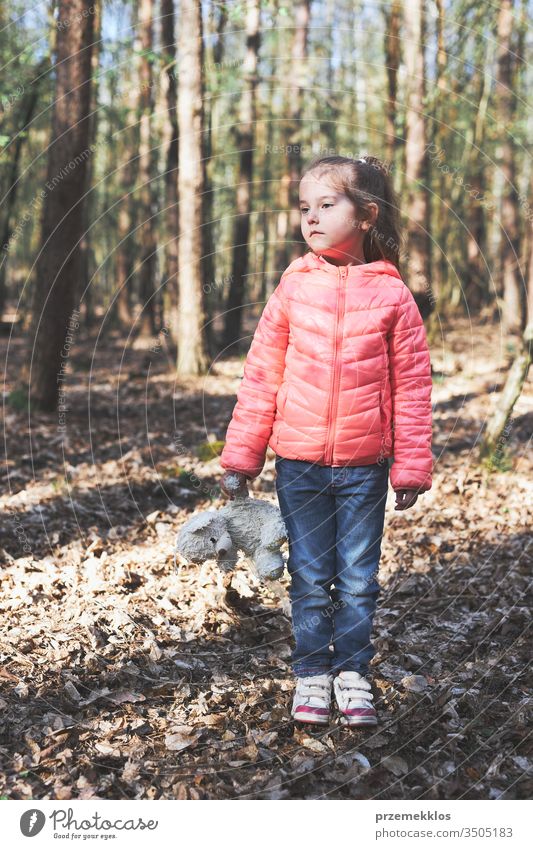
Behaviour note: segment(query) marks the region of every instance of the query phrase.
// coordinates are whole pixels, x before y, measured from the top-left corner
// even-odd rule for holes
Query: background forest
[[[325,0],[218,2],[183,0],[62,0],[34,4],[14,0],[0,6],[0,343],[4,360],[0,626],[0,791],[8,798],[523,798],[531,795],[530,701],[527,696],[530,564],[531,430],[533,399],[529,373],[533,324],[533,217],[531,1],[391,0],[376,3]],[[307,249],[300,232],[296,185],[303,166],[318,153],[380,157],[392,173],[402,212],[401,272],[426,321],[434,379],[434,486],[405,517],[388,508],[381,577],[384,595],[376,627],[375,675],[387,721],[370,736],[336,727],[315,736],[294,728],[288,715],[290,630],[286,577],[274,587],[259,586],[244,566],[225,584],[212,565],[176,571],[172,560],[174,534],[192,511],[223,504],[217,484],[219,456],[251,338],[262,309],[288,263]],[[272,452],[252,490],[275,501]]]

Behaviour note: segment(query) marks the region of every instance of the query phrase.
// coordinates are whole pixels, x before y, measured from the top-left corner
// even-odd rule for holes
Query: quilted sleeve
[[[402,489],[418,489],[422,492],[429,490],[432,485],[433,457],[431,449],[432,435],[432,404],[431,400],[432,384],[430,357],[424,324],[413,296],[405,285],[389,337],[389,362],[392,398],[392,416],[394,439],[394,460],[390,472],[391,485],[395,491]]]
[[[284,276],[268,299],[258,324],[245,362],[243,378],[237,394],[237,401],[227,430],[225,444],[219,461],[223,468],[242,472],[252,479],[260,474],[264,465],[266,451],[271,434],[276,410],[276,396],[283,377],[289,333],[288,315],[282,290]]]

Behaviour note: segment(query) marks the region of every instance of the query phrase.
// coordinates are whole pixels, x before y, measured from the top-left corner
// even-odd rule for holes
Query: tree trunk
[[[528,304],[527,319],[526,328],[533,326],[533,211],[530,207],[528,219],[529,221],[529,258],[527,272],[528,290],[527,288],[528,294],[527,298]],[[532,193],[533,191],[533,171],[532,173]]]
[[[489,420],[479,451],[481,458],[488,458],[489,469],[497,469],[501,467],[504,450],[511,431],[511,415],[515,404],[521,393],[524,384],[527,378],[532,358],[533,324],[528,324],[521,340],[521,348],[514,361],[509,372],[497,409]]]
[[[526,319],[526,327],[522,335],[520,349],[511,367],[497,408],[488,422],[479,450],[480,458],[488,458],[489,468],[500,468],[505,445],[508,440],[511,429],[510,422],[515,403],[520,396],[531,366],[533,337],[533,217],[532,210],[528,206],[528,227],[529,233],[527,270],[526,274],[528,307]],[[533,188],[533,174],[532,172],[530,189]]]
[[[406,137],[405,149],[406,153],[406,188],[408,193],[407,212],[407,281],[424,320],[433,311],[434,302],[431,285],[430,258],[428,178],[427,163],[427,134],[424,105],[425,97],[425,64],[424,59],[425,17],[423,0],[405,0],[405,60],[408,92],[407,96]]]
[[[260,192],[262,208],[260,219],[262,251],[261,258],[261,281],[257,299],[263,302],[267,300],[268,292],[267,279],[269,275],[269,262],[271,254],[270,238],[272,226],[275,222],[271,212],[273,206],[272,199],[272,157],[269,152],[273,143],[274,135],[274,122],[271,118],[275,112],[273,108],[276,77],[276,57],[272,56],[270,62],[270,72],[268,80],[268,95],[266,99],[265,115],[261,123],[265,130],[265,145],[263,149],[263,157],[261,177],[261,192]]]
[[[174,0],[161,0],[161,41],[163,56],[163,72],[166,76],[166,90],[167,114],[165,131],[166,153],[165,188],[165,208],[166,231],[164,288],[166,292],[165,323],[168,327],[170,336],[177,345],[178,341],[178,232],[179,226],[178,203],[178,144],[176,58]]]
[[[255,131],[256,107],[257,68],[260,37],[260,7],[259,0],[247,0],[246,31],[247,49],[243,72],[243,88],[239,122],[236,132],[240,154],[237,193],[237,212],[234,222],[232,268],[229,293],[226,307],[224,341],[225,351],[239,345],[241,334],[245,281],[248,273],[250,217],[252,206],[253,157]]]
[[[219,71],[224,56],[224,45],[223,38],[228,12],[226,6],[213,3],[211,7],[211,13],[218,12],[217,19],[212,13],[210,17],[210,35],[215,37],[211,47],[212,38],[207,38],[211,69],[211,79],[210,96],[207,103],[207,126],[203,136],[204,140],[205,184],[202,209],[203,224],[202,235],[203,252],[202,263],[202,275],[204,283],[202,288],[204,309],[207,319],[205,331],[209,358],[217,355],[217,341],[215,337],[212,317],[217,310],[218,297],[222,288],[220,277],[215,265],[216,249],[213,233],[214,207],[214,193],[213,176],[214,164],[213,151],[216,141],[212,130],[215,106],[220,96]]]
[[[478,97],[476,99],[479,105],[468,151],[467,165],[470,186],[469,195],[466,199],[466,270],[464,278],[464,289],[469,313],[479,311],[489,300],[489,283],[490,277],[486,259],[487,254],[486,197],[487,186],[482,153],[485,143],[486,117],[491,85],[492,45],[488,43],[484,66],[476,75],[479,79]]]
[[[10,164],[7,170],[6,184],[7,190],[1,201],[2,219],[0,238],[0,321],[4,310],[6,299],[6,293],[5,282],[10,240],[13,231],[12,218],[17,196],[20,158],[23,146],[27,138],[37,103],[41,80],[49,66],[49,60],[47,57],[36,67],[35,78],[31,83],[28,93],[22,104],[22,116],[18,122],[19,130],[14,138]]]
[[[306,246],[301,235],[298,190],[302,163],[300,150],[303,143],[302,128],[302,107],[304,90],[308,84],[307,49],[311,0],[299,0],[294,6],[295,22],[294,34],[291,52],[290,84],[287,97],[286,112],[288,116],[288,128],[285,136],[287,148],[287,168],[280,181],[279,194],[279,210],[277,223],[276,272],[281,272],[289,263],[302,254]]]
[[[389,9],[385,10],[385,26],[384,49],[388,84],[386,114],[386,155],[389,166],[393,165],[397,146],[396,133],[397,87],[398,72],[400,61],[400,38],[401,4],[399,0],[393,0]]]
[[[177,369],[178,375],[198,375],[206,373],[209,365],[205,340],[205,317],[202,292],[202,197],[205,184],[205,164],[203,160],[202,134],[204,127],[204,109],[203,50],[201,5],[199,0],[181,0],[180,7],[178,53],[179,58],[178,77],[180,81],[178,92],[179,167],[178,187],[179,209],[179,321]]]
[[[137,95],[132,83],[127,98],[127,110],[124,128],[120,135],[120,139],[123,152],[123,161],[119,173],[120,186],[123,193],[118,206],[116,265],[116,296],[114,300],[114,316],[120,327],[127,329],[131,328],[133,318],[132,311],[132,291],[134,260],[134,238],[135,210],[132,193],[138,176],[138,155]]]
[[[139,239],[141,246],[141,259],[139,273],[139,292],[142,308],[140,323],[141,332],[153,336],[156,332],[156,301],[155,286],[156,264],[156,240],[155,221],[156,207],[154,163],[154,155],[152,150],[155,146],[152,136],[152,122],[154,107],[154,93],[153,60],[150,54],[153,50],[153,0],[139,0],[139,34],[141,50],[139,74],[140,89],[139,102],[140,133],[139,160],[140,205],[141,225],[139,229]]]
[[[502,249],[503,324],[505,333],[521,333],[524,325],[525,315],[525,293],[521,285],[519,261],[519,218],[518,195],[516,187],[516,167],[514,153],[513,127],[516,108],[515,77],[516,60],[511,42],[513,31],[513,0],[502,0],[499,9],[497,32],[497,81],[496,90],[498,119],[502,129],[502,141],[500,149],[500,167],[504,181],[501,203],[501,219],[503,232]]]
[[[94,157],[91,157],[87,163],[86,184],[86,198],[83,208],[83,234],[80,247],[81,261],[79,296],[80,302],[85,302],[85,323],[89,328],[94,321],[93,306],[94,280],[91,286],[92,269],[94,265],[94,255],[91,236],[91,226],[95,204],[95,195],[92,191]],[[98,74],[101,44],[102,9],[100,0],[92,4],[94,11],[94,34],[91,67],[92,80],[91,89],[89,143],[95,146],[97,135],[98,100]]]
[[[33,312],[34,349],[31,353],[30,376],[32,401],[45,410],[55,409],[65,376],[69,348],[64,348],[66,338],[76,324],[75,297],[80,277],[80,242],[83,232],[83,210],[87,165],[91,152],[88,148],[91,77],[91,62],[94,17],[90,10],[89,0],[60,0],[57,39],[56,81],[52,123],[52,134],[48,155],[47,177],[43,207],[41,249],[36,266]]]
[[[433,108],[436,119],[432,124],[432,143],[429,148],[432,158],[440,164],[445,154],[447,135],[447,107],[450,95],[447,86],[446,76],[447,58],[444,42],[445,21],[443,0],[436,0],[435,4],[437,13],[436,22],[437,47],[435,61],[436,69]],[[447,198],[449,192],[446,175],[441,167],[438,167],[437,182],[438,186],[434,212],[432,216],[433,235],[438,245],[436,256],[431,268],[431,280],[436,299],[443,296],[445,284],[449,277],[449,263],[447,249],[447,239],[450,229],[447,225],[449,213]],[[432,337],[434,333],[439,334],[440,321],[439,316],[433,313],[428,324],[428,331]]]

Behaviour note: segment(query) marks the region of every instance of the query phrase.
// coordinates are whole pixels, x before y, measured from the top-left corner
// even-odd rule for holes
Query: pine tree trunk
[[[156,201],[154,179],[154,140],[152,136],[152,125],[154,106],[154,93],[153,58],[149,55],[153,49],[153,0],[139,0],[139,33],[141,50],[139,74],[140,89],[139,102],[140,131],[139,162],[140,205],[141,225],[139,229],[139,238],[141,246],[141,260],[139,274],[139,292],[142,308],[140,323],[142,332],[148,335],[156,334],[156,301],[155,286],[156,264],[156,234],[155,225]]]
[[[165,131],[166,157],[165,184],[165,211],[166,230],[164,288],[166,293],[165,304],[165,323],[168,327],[171,338],[177,343],[178,327],[178,232],[179,225],[178,204],[178,139],[177,106],[176,58],[174,0],[161,0],[161,40],[163,55],[163,66],[166,77],[166,95],[167,113]]]
[[[525,314],[525,293],[521,286],[521,274],[519,264],[519,220],[518,193],[516,187],[516,169],[512,131],[516,107],[514,47],[511,42],[513,31],[513,0],[502,0],[499,10],[497,34],[498,47],[497,62],[497,84],[496,88],[498,117],[502,130],[502,141],[500,149],[500,166],[504,181],[501,202],[501,221],[503,230],[502,251],[503,319],[504,330],[508,333],[521,333],[524,326]]]
[[[83,209],[88,159],[92,154],[88,147],[90,127],[89,117],[91,82],[91,62],[94,17],[90,10],[89,0],[60,0],[58,17],[56,81],[52,122],[52,134],[48,153],[47,180],[43,189],[46,193],[43,203],[41,246],[35,272],[32,333],[34,340],[30,367],[31,401],[41,408],[51,410],[56,406],[59,392],[63,387],[68,355],[64,348],[66,335],[71,331],[79,313],[74,310],[80,275],[80,242],[83,232]]]
[[[407,214],[407,282],[424,319],[433,311],[434,301],[431,285],[429,224],[429,210],[427,156],[427,132],[425,116],[425,64],[424,59],[425,17],[423,0],[405,0],[405,60],[408,92],[407,101],[405,156],[406,188],[408,193]]]
[[[91,281],[92,266],[94,266],[91,227],[96,195],[92,191],[94,163],[94,156],[88,160],[86,179],[86,200],[83,206],[83,234],[80,247],[81,257],[81,266],[79,295],[80,301],[85,303],[85,323],[89,328],[94,321],[93,306],[94,280]],[[96,0],[92,5],[94,12],[94,39],[91,62],[92,81],[91,86],[90,122],[89,141],[91,145],[95,145],[97,136],[98,100],[98,72],[100,56],[101,42],[102,11],[100,0]]]
[[[7,188],[2,200],[1,207],[2,221],[0,235],[0,320],[4,311],[6,299],[6,290],[5,283],[10,240],[13,229],[13,216],[19,183],[19,167],[22,150],[28,135],[38,99],[40,84],[49,66],[49,60],[45,59],[35,68],[35,77],[22,104],[22,116],[18,125],[19,129],[12,145],[10,164],[7,168],[6,184]]]
[[[203,161],[202,133],[204,128],[204,111],[203,50],[201,5],[199,0],[181,0],[180,5],[178,52],[179,59],[178,76],[180,83],[178,90],[179,167],[178,187],[179,209],[179,283],[178,346],[177,375],[198,375],[206,373],[209,365],[205,341],[205,317],[202,292],[202,198],[205,184],[205,165]]]
[[[400,63],[400,38],[401,4],[398,0],[394,0],[385,12],[385,28],[384,49],[388,88],[387,92],[386,121],[386,154],[389,167],[393,165],[397,146],[396,131],[397,87],[398,70]]]
[[[520,396],[524,384],[527,378],[532,358],[533,332],[533,323],[527,326],[521,340],[521,347],[511,367],[496,410],[488,422],[479,452],[481,458],[489,458],[489,466],[496,469],[500,466],[505,447],[512,429],[510,422],[513,409],[517,400]]]
[[[479,104],[468,153],[467,164],[470,188],[466,203],[466,270],[464,280],[464,290],[469,312],[478,311],[489,301],[489,285],[490,275],[487,266],[487,249],[486,198],[487,186],[481,151],[484,149],[486,124],[486,116],[491,84],[491,45],[488,45],[485,60],[485,67],[479,70],[479,96],[476,100]]]
[[[223,5],[213,2],[210,11],[210,32],[211,38],[207,39],[206,49],[209,53],[212,75],[210,94],[207,104],[206,130],[204,136],[205,185],[202,208],[203,225],[202,232],[203,255],[202,260],[202,276],[204,283],[202,288],[204,309],[207,319],[205,331],[206,343],[210,359],[217,355],[217,341],[215,337],[212,318],[217,308],[219,296],[222,290],[221,277],[215,263],[217,255],[213,232],[214,206],[215,191],[213,182],[214,160],[213,152],[217,142],[212,129],[216,104],[219,100],[219,72],[224,54],[224,32],[227,21],[228,9]],[[218,13],[215,21],[215,9]],[[213,35],[214,42],[210,48]]]
[[[241,335],[242,319],[246,277],[248,273],[250,218],[252,205],[253,155],[255,133],[257,70],[260,35],[260,7],[259,0],[247,0],[246,33],[247,49],[243,72],[243,88],[239,121],[237,128],[238,147],[240,152],[237,191],[237,213],[234,221],[232,267],[229,292],[226,309],[224,338],[223,343],[226,350],[238,345]]]
[[[121,144],[123,145],[124,157],[119,173],[120,186],[123,193],[118,206],[116,262],[116,295],[114,301],[114,313],[119,325],[124,329],[131,328],[133,318],[132,309],[132,300],[134,257],[134,235],[135,211],[132,193],[138,176],[138,128],[136,120],[137,106],[137,98],[134,86],[130,86],[128,96],[128,103],[124,129],[121,133]]]
[[[533,331],[533,217],[530,213],[529,220],[528,259],[527,268],[527,290],[528,306],[526,327],[522,335],[520,349],[511,367],[496,410],[489,420],[482,440],[480,445],[479,454],[481,458],[489,458],[489,467],[498,468],[511,430],[511,417],[514,406],[522,391],[524,383],[527,379],[532,359]],[[533,174],[531,181],[533,189]]]
[[[285,112],[288,116],[288,126],[284,141],[287,146],[287,168],[280,181],[279,190],[277,226],[277,240],[275,264],[277,273],[281,273],[290,262],[302,254],[306,248],[301,232],[298,198],[298,190],[302,167],[301,147],[304,143],[302,131],[302,108],[304,91],[308,84],[307,49],[311,0],[299,0],[293,7],[295,18],[294,34],[291,51],[290,78],[291,85],[288,90]]]

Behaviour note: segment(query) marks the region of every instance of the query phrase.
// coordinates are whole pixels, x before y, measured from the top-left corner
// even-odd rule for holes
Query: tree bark
[[[389,8],[385,9],[385,28],[384,47],[387,77],[386,134],[386,155],[389,166],[393,165],[397,148],[396,129],[397,89],[398,70],[400,63],[400,38],[401,4],[398,0],[393,0]]]
[[[83,234],[80,247],[81,259],[80,285],[79,290],[80,302],[85,302],[85,323],[89,328],[94,321],[93,306],[94,281],[91,287],[91,274],[94,263],[94,254],[92,246],[91,222],[93,210],[95,206],[95,195],[92,191],[94,157],[91,157],[87,163],[86,184],[86,199],[83,205]],[[91,61],[91,73],[92,77],[91,88],[89,143],[95,146],[97,135],[98,101],[98,74],[101,44],[102,9],[100,0],[95,0],[91,6],[94,10],[93,47]]]
[[[123,160],[119,173],[120,186],[122,193],[118,206],[116,264],[116,290],[114,316],[120,327],[130,329],[133,320],[132,307],[133,274],[134,262],[134,238],[132,234],[135,223],[135,210],[132,193],[138,176],[138,147],[137,98],[133,84],[128,91],[125,126],[120,135],[120,139],[123,153]]]
[[[202,239],[203,249],[202,266],[204,311],[208,320],[206,324],[206,343],[210,359],[216,356],[218,349],[214,331],[212,317],[216,311],[223,288],[215,265],[216,249],[213,232],[214,206],[215,194],[213,180],[214,163],[213,152],[217,142],[212,130],[215,108],[220,96],[220,75],[224,52],[224,31],[226,26],[228,11],[226,6],[212,2],[210,21],[211,30],[210,34],[215,37],[208,54],[211,60],[211,77],[210,96],[207,103],[203,152],[205,164],[205,187],[203,197],[203,220]],[[215,8],[218,12],[216,20],[214,14]],[[210,44],[211,38],[206,43]]]
[[[201,6],[199,0],[181,0],[180,8],[178,52],[179,59],[178,76],[180,83],[178,90],[179,167],[178,187],[179,207],[179,321],[177,371],[178,375],[198,375],[206,373],[209,365],[205,339],[205,317],[202,292],[202,199],[205,183],[205,164],[203,160],[202,133],[204,129],[204,107],[203,48]]]
[[[35,72],[35,78],[31,83],[29,91],[22,104],[22,116],[18,122],[19,129],[14,139],[10,165],[7,169],[7,175],[6,180],[7,190],[1,201],[2,219],[2,227],[0,237],[0,320],[4,311],[6,299],[6,290],[5,283],[10,239],[13,231],[12,218],[17,195],[20,158],[24,143],[27,138],[37,103],[41,80],[49,66],[49,59],[47,58],[38,65]]]
[[[512,131],[516,107],[515,79],[516,61],[514,55],[512,42],[513,28],[513,0],[502,0],[499,9],[497,32],[497,81],[496,90],[498,118],[502,134],[502,141],[500,149],[500,167],[504,180],[501,202],[501,219],[503,231],[502,250],[503,326],[506,333],[521,333],[524,325],[525,315],[525,293],[521,285],[519,259],[519,212],[513,135]]]
[[[298,189],[302,167],[301,147],[303,143],[302,126],[302,107],[304,90],[308,83],[307,48],[311,4],[310,0],[300,0],[294,5],[295,23],[291,54],[290,80],[291,84],[288,90],[286,109],[288,116],[288,128],[286,133],[287,157],[287,167],[280,181],[279,200],[279,209],[277,223],[276,271],[281,272],[289,263],[302,254],[306,246],[301,234],[298,198]]]
[[[142,333],[155,335],[156,331],[156,301],[155,286],[156,264],[156,235],[155,224],[156,206],[154,162],[152,131],[152,122],[154,107],[154,88],[153,60],[150,54],[153,50],[153,0],[139,0],[139,34],[141,50],[139,73],[140,88],[139,103],[140,133],[139,158],[140,207],[141,223],[139,230],[139,238],[141,245],[141,259],[139,273],[139,292],[142,308],[140,323]]]
[[[163,55],[163,72],[166,76],[166,92],[167,112],[165,133],[166,137],[165,206],[166,233],[164,287],[167,294],[166,300],[165,319],[171,337],[177,345],[178,339],[178,237],[179,225],[178,202],[178,138],[177,105],[176,57],[174,0],[161,0],[161,43]]]
[[[88,157],[92,155],[88,147],[91,80],[91,63],[94,17],[90,10],[90,0],[60,0],[58,17],[56,82],[52,122],[52,135],[49,149],[42,222],[41,250],[36,266],[32,334],[34,341],[30,369],[31,400],[43,409],[51,410],[55,408],[64,380],[68,354],[64,350],[65,338],[73,326],[75,300],[80,274],[80,242],[83,232],[83,209]]]
[[[520,396],[524,384],[527,378],[532,358],[533,330],[533,324],[529,324],[523,334],[520,349],[511,367],[497,407],[489,421],[479,451],[481,458],[488,458],[489,468],[496,469],[500,467],[504,452],[505,446],[509,439],[511,428],[510,422],[513,409],[517,400]]]
[[[237,191],[237,212],[234,222],[233,239],[232,269],[225,318],[224,347],[227,351],[240,343],[246,277],[248,273],[250,218],[252,205],[253,156],[255,134],[257,71],[260,36],[260,7],[259,0],[247,0],[246,29],[247,50],[243,71],[243,88],[239,121],[236,132],[240,154]]]
[[[488,43],[484,66],[476,75],[478,82],[478,96],[476,100],[479,104],[475,124],[469,135],[469,144],[467,164],[470,187],[469,194],[466,200],[466,271],[464,281],[465,296],[469,312],[476,312],[489,301],[489,289],[488,285],[490,277],[487,267],[486,191],[487,187],[482,153],[485,143],[486,115],[492,78],[490,71],[492,66],[491,57],[492,45]]]
[[[515,404],[521,393],[528,376],[532,358],[533,332],[533,210],[528,205],[527,210],[529,235],[528,244],[528,257],[526,277],[528,305],[526,327],[521,337],[520,348],[511,367],[502,393],[497,408],[489,420],[480,446],[479,453],[480,458],[488,458],[489,468],[497,468],[501,466],[505,445],[508,441],[511,430],[510,421]],[[533,173],[530,188],[533,188]]]
[[[429,222],[429,202],[427,184],[428,177],[427,160],[427,131],[424,111],[425,91],[425,63],[424,59],[425,17],[423,0],[405,0],[405,60],[408,92],[407,99],[405,162],[406,188],[408,193],[407,214],[407,282],[424,319],[431,314],[434,304],[431,283]]]

